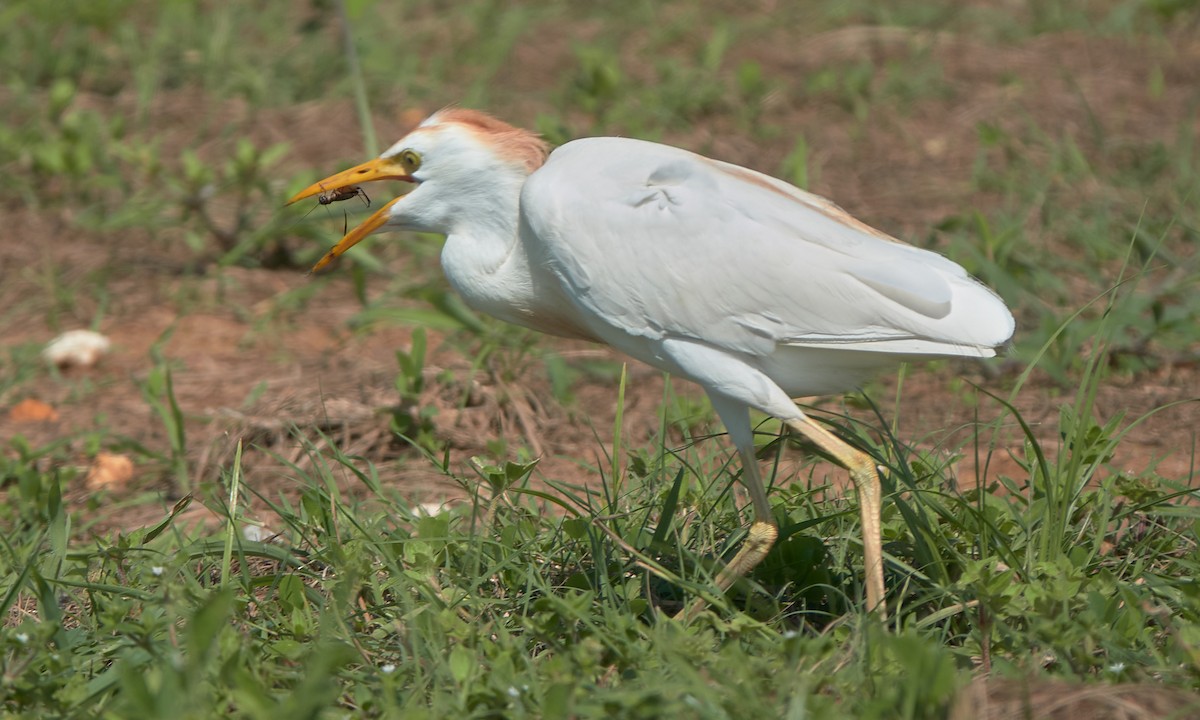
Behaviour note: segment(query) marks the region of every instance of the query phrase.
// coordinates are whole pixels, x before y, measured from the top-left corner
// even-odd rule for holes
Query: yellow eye
[[[416,152],[412,150],[405,150],[400,153],[399,158],[406,171],[410,174],[418,169],[421,164],[421,156]]]

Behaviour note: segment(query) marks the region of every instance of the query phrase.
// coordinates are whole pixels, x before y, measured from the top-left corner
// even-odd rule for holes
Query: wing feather
[[[596,138],[572,142],[554,151],[546,165],[531,176],[522,193],[522,216],[534,244],[596,333],[605,330],[654,339],[673,337],[697,339],[736,352],[765,356],[781,345],[846,348],[900,354],[989,355],[1012,336],[1013,319],[1002,301],[953,262],[937,254],[908,246],[853,219],[834,204],[765,175],[666,146],[628,139]]]

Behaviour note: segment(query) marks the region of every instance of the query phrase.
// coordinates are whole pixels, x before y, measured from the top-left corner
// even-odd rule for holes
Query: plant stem
[[[342,32],[343,43],[347,66],[354,92],[356,108],[367,154],[373,156],[378,155],[378,143],[370,111],[369,103],[356,48],[351,31],[345,0],[337,0],[336,5]]]

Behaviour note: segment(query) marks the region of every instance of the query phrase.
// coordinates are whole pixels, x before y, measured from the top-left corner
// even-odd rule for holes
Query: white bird
[[[848,469],[860,498],[867,608],[885,616],[878,471],[872,459],[805,415],[791,398],[850,391],[876,370],[905,361],[937,356],[990,357],[1013,336],[1014,319],[1003,301],[957,264],[935,253],[909,246],[858,221],[833,203],[758,172],[657,143],[608,136],[575,140],[553,150],[536,135],[474,110],[451,108],[436,113],[377,158],[316,183],[294,196],[290,202],[378,180],[415,182],[414,190],[389,202],[340,240],[315,267],[316,271],[373,232],[400,229],[445,234],[441,263],[449,282],[473,309],[541,332],[604,343],[646,363],[703,386],[739,454],[755,517],[745,542],[715,581],[723,591],[760,562],[777,538],[777,528],[758,469],[749,414],[751,408],[781,420]]]

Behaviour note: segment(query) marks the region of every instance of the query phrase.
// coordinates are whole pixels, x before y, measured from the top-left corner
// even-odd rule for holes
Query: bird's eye
[[[421,164],[421,156],[416,152],[412,150],[403,150],[400,155],[400,159],[403,165],[408,172],[411,173],[417,170]]]

